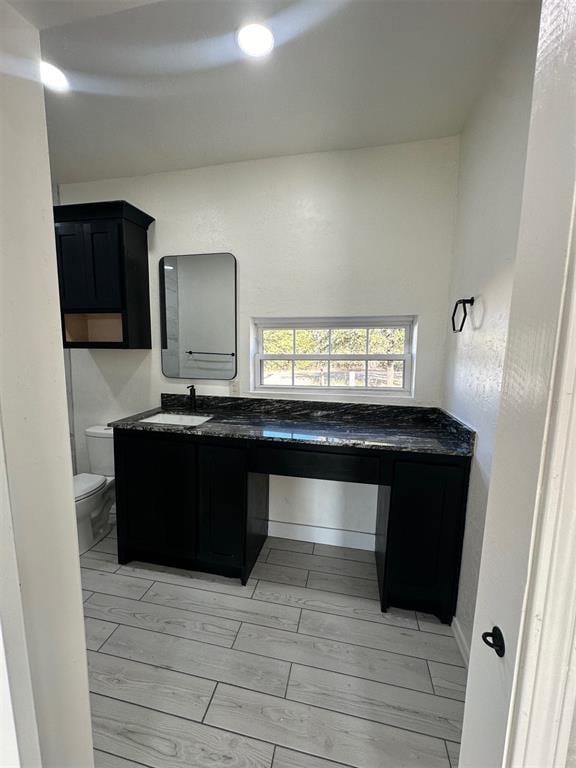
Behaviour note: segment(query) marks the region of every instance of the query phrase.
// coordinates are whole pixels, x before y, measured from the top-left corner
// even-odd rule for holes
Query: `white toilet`
[[[88,452],[90,473],[82,473],[74,476],[74,487],[79,548],[80,554],[84,553],[101,539],[108,534],[111,528],[110,519],[110,511],[115,501],[113,428],[105,426],[92,426],[85,430]]]

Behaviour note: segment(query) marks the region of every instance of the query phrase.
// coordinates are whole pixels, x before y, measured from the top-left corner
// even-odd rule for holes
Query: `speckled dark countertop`
[[[360,448],[459,456],[472,456],[474,448],[475,433],[439,408],[404,407],[254,398],[197,397],[197,415],[213,415],[211,420],[197,427],[148,423],[140,420],[160,412],[190,413],[187,395],[162,394],[161,407],[112,422],[110,426],[116,429],[188,434],[198,436]]]

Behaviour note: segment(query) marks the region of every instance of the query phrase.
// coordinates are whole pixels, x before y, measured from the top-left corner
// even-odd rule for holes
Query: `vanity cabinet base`
[[[376,559],[382,611],[392,606],[434,614],[444,623],[449,624],[454,616],[456,605],[464,528],[469,469],[466,465],[444,465],[440,463],[397,461],[394,465],[391,487],[379,487],[376,532]]]
[[[247,472],[245,451],[240,448],[197,443],[185,438],[159,433],[117,431],[114,436],[117,509],[118,559],[123,564],[134,560],[240,578],[245,584],[268,533],[268,477]]]
[[[268,534],[269,474],[357,482],[379,486],[375,543],[375,554],[382,611],[392,606],[434,614],[444,623],[451,623],[456,604],[465,517],[470,458],[344,448],[278,446],[273,442],[244,441],[174,433],[115,429],[118,542],[118,556],[121,563],[137,560],[240,578],[245,585]]]

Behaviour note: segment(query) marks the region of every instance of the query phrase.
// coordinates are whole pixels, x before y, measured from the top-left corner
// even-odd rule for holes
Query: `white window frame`
[[[274,318],[252,318],[252,366],[253,390],[262,392],[321,393],[356,395],[363,397],[413,396],[416,347],[417,318],[413,315],[401,316]],[[339,360],[404,360],[404,386],[400,388],[387,387],[383,388],[330,386],[266,385],[262,383],[262,362],[269,359],[276,360],[330,360],[331,358]],[[263,354],[263,330],[289,329],[388,328],[402,327],[406,330],[404,354],[321,354]]]

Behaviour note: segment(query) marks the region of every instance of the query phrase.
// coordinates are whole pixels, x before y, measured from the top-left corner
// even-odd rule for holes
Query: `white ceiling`
[[[47,110],[52,167],[56,181],[65,182],[192,168],[226,162],[314,151],[356,148],[452,135],[460,131],[513,26],[521,20],[526,3],[500,0],[166,0],[118,11],[139,0],[82,0],[70,4],[57,0],[52,17],[43,1],[19,0],[42,14],[42,57],[65,70],[75,90],[67,95],[47,93]],[[255,20],[267,21],[280,43],[268,60],[244,60],[237,50],[233,34],[240,25]],[[92,10],[92,18],[78,18]]]
[[[10,0],[12,5],[27,19],[40,30],[69,23],[83,19],[109,14],[158,1],[159,0]]]

